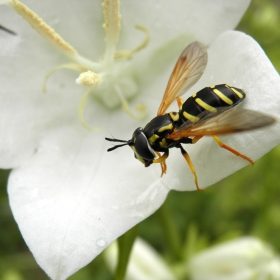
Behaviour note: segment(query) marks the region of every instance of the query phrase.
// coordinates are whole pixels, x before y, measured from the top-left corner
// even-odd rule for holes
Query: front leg
[[[153,163],[160,163],[162,172],[161,175],[161,177],[165,174],[167,170],[167,166],[165,161],[166,159],[169,155],[169,150],[167,149],[162,156],[159,152],[156,152],[156,154],[157,154],[159,158],[153,160]]]

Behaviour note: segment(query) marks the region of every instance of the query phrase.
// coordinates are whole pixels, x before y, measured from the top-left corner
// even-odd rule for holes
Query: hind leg
[[[254,163],[254,161],[248,157],[240,153],[234,149],[227,145],[222,142],[217,136],[213,135],[213,139],[217,142],[220,147],[225,149],[229,151],[237,156],[238,156],[244,159],[249,162],[249,163],[253,165]]]

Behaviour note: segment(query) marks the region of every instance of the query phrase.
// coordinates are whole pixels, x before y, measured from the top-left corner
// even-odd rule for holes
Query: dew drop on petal
[[[56,15],[51,15],[50,20],[52,26],[56,25],[60,22],[60,18]]]
[[[96,241],[96,245],[99,247],[104,247],[106,244],[105,240],[101,238]]]

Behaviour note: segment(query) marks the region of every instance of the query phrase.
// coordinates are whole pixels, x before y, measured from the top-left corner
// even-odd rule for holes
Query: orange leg
[[[181,152],[188,164],[190,169],[194,176],[194,181],[198,192],[199,191],[203,191],[203,189],[200,189],[198,185],[198,181],[196,173],[196,171],[188,154],[183,148],[180,144],[179,148],[180,147]]]
[[[217,136],[213,135],[213,139],[217,142],[220,147],[225,149],[229,151],[237,156],[238,156],[244,159],[249,162],[249,163],[253,165],[254,163],[254,161],[248,157],[240,153],[234,149],[227,145],[222,142]]]
[[[204,136],[195,136],[192,140],[192,144],[194,144]]]
[[[169,152],[165,152],[161,157],[161,154],[158,152],[155,153],[157,154],[159,158],[153,160],[153,163],[160,163],[162,172],[161,175],[161,177],[165,174],[167,170],[167,166],[165,161],[169,154]]]
[[[181,108],[182,104],[186,101],[182,98],[178,97],[177,100],[178,107]]]

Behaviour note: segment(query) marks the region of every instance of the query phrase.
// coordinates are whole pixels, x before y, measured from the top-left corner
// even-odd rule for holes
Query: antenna
[[[114,150],[118,148],[123,146],[128,145],[128,141],[118,139],[110,138],[105,138],[105,140],[112,142],[121,142],[126,144],[124,144],[116,145],[111,148],[110,147],[107,151],[109,152]]]

